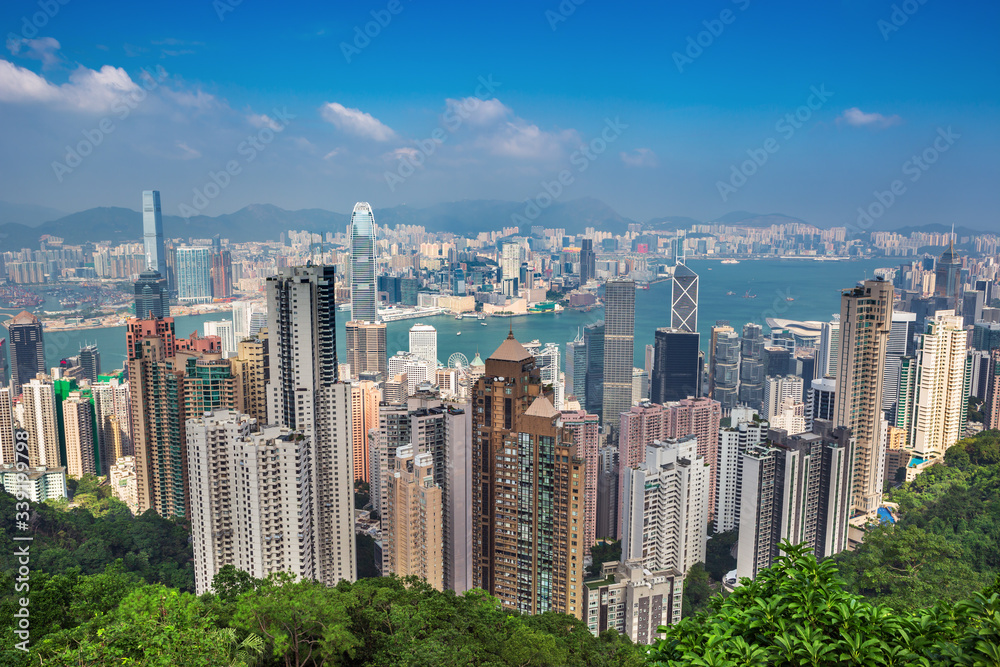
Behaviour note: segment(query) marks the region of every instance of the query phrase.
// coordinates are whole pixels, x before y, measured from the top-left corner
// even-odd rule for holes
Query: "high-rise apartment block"
[[[961,317],[950,310],[936,312],[923,334],[917,354],[917,371],[912,430],[910,447],[917,458],[942,460],[946,450],[964,436],[967,419],[967,405],[970,376],[966,355],[967,334]]]
[[[353,530],[353,452],[351,430],[350,385],[339,382],[336,343],[335,271],[332,266],[287,267],[266,281],[271,378],[268,387],[268,415],[270,422],[299,431],[312,442],[315,564],[315,578],[330,586],[343,579],[356,580],[355,545]]]
[[[87,474],[94,475],[98,473],[96,462],[94,422],[92,399],[88,396],[82,396],[80,391],[73,391],[63,403],[62,407],[66,444],[66,454],[67,474],[71,477],[81,477]]]
[[[590,414],[583,410],[570,412],[562,411],[562,427],[570,434],[578,456],[586,462],[585,482],[583,487],[584,513],[583,547],[588,548],[596,543],[597,509],[599,474],[600,423],[598,415]]]
[[[418,445],[413,455],[430,454],[434,484],[441,489],[443,557],[443,587],[460,593],[472,588],[472,567],[469,550],[472,532],[472,468],[470,454],[471,420],[467,405],[443,400],[436,392],[420,392],[397,405],[383,403],[379,408],[379,427],[371,442],[371,496],[374,507],[379,510],[384,521],[389,522],[393,514],[390,498],[394,462],[399,449],[411,444]],[[392,572],[393,545],[383,540],[383,573]]]
[[[560,426],[560,414],[542,392],[542,385],[532,357],[511,334],[487,360],[485,374],[474,387],[472,428],[473,476],[473,584],[498,598],[505,608],[533,614],[554,610],[583,618],[583,564],[587,548],[583,545],[585,464]]]
[[[188,420],[186,433],[196,593],[209,591],[214,576],[225,565],[231,565],[259,579],[275,572],[289,572],[297,577],[315,578],[314,515],[312,442],[302,434],[283,427],[269,427],[256,432],[256,421],[235,411],[219,410]]]
[[[267,408],[267,385],[270,379],[269,342],[265,328],[265,332],[238,342],[236,356],[230,359],[231,372],[236,381],[237,405],[239,411],[257,420],[259,424],[269,424]]]
[[[415,576],[425,580],[429,585],[438,590],[444,590],[443,557],[443,522],[442,489],[434,482],[433,455],[427,452],[415,454],[413,444],[398,447],[393,461],[392,474],[388,486],[388,504],[391,509],[383,530],[383,543],[389,554],[389,571],[402,577]]]
[[[370,322],[353,320],[345,324],[345,345],[347,352],[347,362],[350,366],[352,378],[360,378],[377,375],[383,379],[387,378],[387,370],[386,324],[379,322]]]
[[[682,608],[683,574],[674,570],[651,571],[639,560],[605,564],[602,580],[587,583],[585,601],[587,613],[585,619],[591,632],[596,636],[609,629],[615,630],[620,634],[628,636],[632,642],[642,645],[650,644],[660,636],[659,627],[673,625],[680,621]]]
[[[415,355],[424,361],[432,368],[437,368],[438,364],[438,348],[437,331],[433,326],[424,324],[416,324],[409,329],[409,352]]]
[[[704,562],[710,509],[709,480],[710,465],[698,453],[698,442],[693,435],[684,438],[653,442],[645,447],[645,460],[638,465],[626,468],[623,476],[622,537],[622,560],[639,560],[647,570],[675,570],[685,574],[695,563]]]
[[[60,455],[59,430],[58,424],[59,420],[52,378],[42,374],[21,385],[22,392],[21,405],[23,412],[22,426],[28,433],[28,466],[33,467],[56,467],[62,465],[62,459]]]
[[[854,441],[849,430],[825,420],[815,420],[812,432],[795,435],[772,429],[768,435],[769,443],[750,447],[743,457],[737,576],[754,579],[760,570],[771,566],[778,555],[778,543],[783,540],[809,545],[817,557],[822,559],[843,551],[847,546],[848,523],[851,513],[851,491],[853,483],[851,465]]]
[[[881,503],[884,472],[884,455],[881,438],[883,374],[887,342],[890,331],[893,306],[893,284],[880,280],[870,280],[842,293],[839,363],[834,424],[849,428],[856,441],[854,472],[853,502],[855,511],[873,514]]]
[[[730,417],[732,425],[720,429],[718,451],[714,467],[716,478],[716,493],[713,500],[715,509],[714,520],[714,532],[725,532],[738,527],[740,519],[743,456],[751,447],[759,444],[766,439],[769,427],[768,421],[754,421],[754,411],[744,408],[733,409]]]

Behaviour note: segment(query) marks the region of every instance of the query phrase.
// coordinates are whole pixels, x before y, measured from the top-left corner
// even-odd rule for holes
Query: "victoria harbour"
[[[874,269],[892,266],[885,258],[849,261],[779,260],[748,260],[735,265],[709,260],[693,260],[688,263],[700,275],[699,322],[702,349],[707,350],[711,327],[718,320],[728,320],[735,328],[752,321],[765,326],[768,317],[798,320],[829,320],[832,314],[839,312],[840,291],[874,275]],[[572,340],[582,328],[603,319],[603,308],[588,311],[566,310],[558,313],[529,315],[511,318],[487,318],[485,328],[472,316],[457,321],[452,315],[441,315],[415,320],[396,321],[387,323],[387,349],[389,354],[409,348],[408,331],[418,321],[430,324],[438,330],[440,360],[445,363],[451,354],[459,351],[471,361],[477,352],[485,359],[512,329],[519,340],[564,343]],[[97,344],[106,368],[120,367],[125,361],[125,327],[51,331],[45,333],[45,354],[48,365],[55,365],[61,359],[76,354],[81,344]],[[652,343],[652,332],[659,327],[669,326],[670,280],[651,284],[648,290],[637,290],[636,298],[634,359],[636,366],[642,367],[645,345]],[[230,318],[229,311],[175,317],[175,333],[185,338],[196,331],[201,335],[203,322]],[[338,357],[346,360],[344,328],[349,313],[338,313]],[[3,316],[16,314],[16,310],[2,309]],[[0,329],[0,333],[6,338],[7,329]]]

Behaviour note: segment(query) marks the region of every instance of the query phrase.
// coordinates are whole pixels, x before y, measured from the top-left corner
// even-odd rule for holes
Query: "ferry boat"
[[[459,331],[457,333],[456,331],[456,336],[459,336],[463,334],[461,333],[463,332]]]
[[[482,321],[480,321],[480,325],[483,326],[487,326],[488,323],[484,320]]]
[[[722,260],[721,264],[740,264],[739,260],[733,259],[729,258],[731,259],[726,259]]]

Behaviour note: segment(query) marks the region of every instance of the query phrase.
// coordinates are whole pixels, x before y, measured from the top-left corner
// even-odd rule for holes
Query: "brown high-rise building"
[[[506,608],[532,614],[553,610],[582,618],[583,607],[584,515],[585,462],[578,458],[570,436],[561,429],[560,414],[544,394],[535,360],[511,334],[486,362],[485,374],[475,385],[473,396],[473,583],[498,598]]]
[[[264,328],[257,336],[238,342],[237,357],[229,359],[233,374],[237,381],[237,405],[240,412],[256,419],[259,424],[268,424],[266,387],[269,380],[269,341]]]
[[[365,379],[365,375],[381,374],[382,380],[386,379],[387,360],[386,323],[354,321],[346,322],[345,329],[347,359],[352,377]]]
[[[236,407],[237,384],[227,360],[223,359],[216,345],[200,350],[208,340],[193,336],[182,344],[174,338],[173,318],[149,320],[130,319],[127,326],[129,385],[131,394],[133,443],[137,478],[137,497],[139,513],[152,509],[162,516],[189,516],[187,444],[185,420],[189,417],[201,417],[205,412]]]
[[[853,510],[873,515],[881,503],[884,473],[885,455],[881,434],[883,381],[887,346],[891,325],[894,290],[892,284],[881,280],[868,280],[861,285],[843,292],[840,319],[840,340],[838,360],[838,377],[834,416],[835,425],[849,427],[856,440],[854,460]]]
[[[417,576],[437,590],[444,590],[443,562],[444,558],[442,489],[434,483],[433,456],[430,452],[414,453],[413,445],[406,445],[397,449],[392,468],[393,476],[389,483],[389,504],[392,509],[391,517],[386,517],[386,524],[383,535],[390,552],[389,564],[390,572],[402,577]]]

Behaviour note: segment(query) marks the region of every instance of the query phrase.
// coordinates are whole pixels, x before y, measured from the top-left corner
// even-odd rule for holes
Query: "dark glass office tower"
[[[699,351],[700,335],[696,332],[687,332],[672,328],[658,328],[655,333],[654,367],[651,382],[651,401],[656,404],[699,396],[699,377],[701,373],[701,366],[699,362]]]
[[[135,315],[138,319],[160,318],[169,317],[169,301],[167,281],[159,272],[148,270],[139,274],[138,280],[134,284],[134,293]]]
[[[23,311],[5,323],[9,333],[12,397],[21,394],[21,386],[34,379],[36,375],[45,371],[44,346],[42,324],[36,316],[26,311]]]
[[[586,375],[586,392],[585,409],[592,414],[601,414],[603,406],[604,362],[605,332],[605,325],[604,320],[588,326],[584,328],[584,345],[586,349],[587,360]]]

